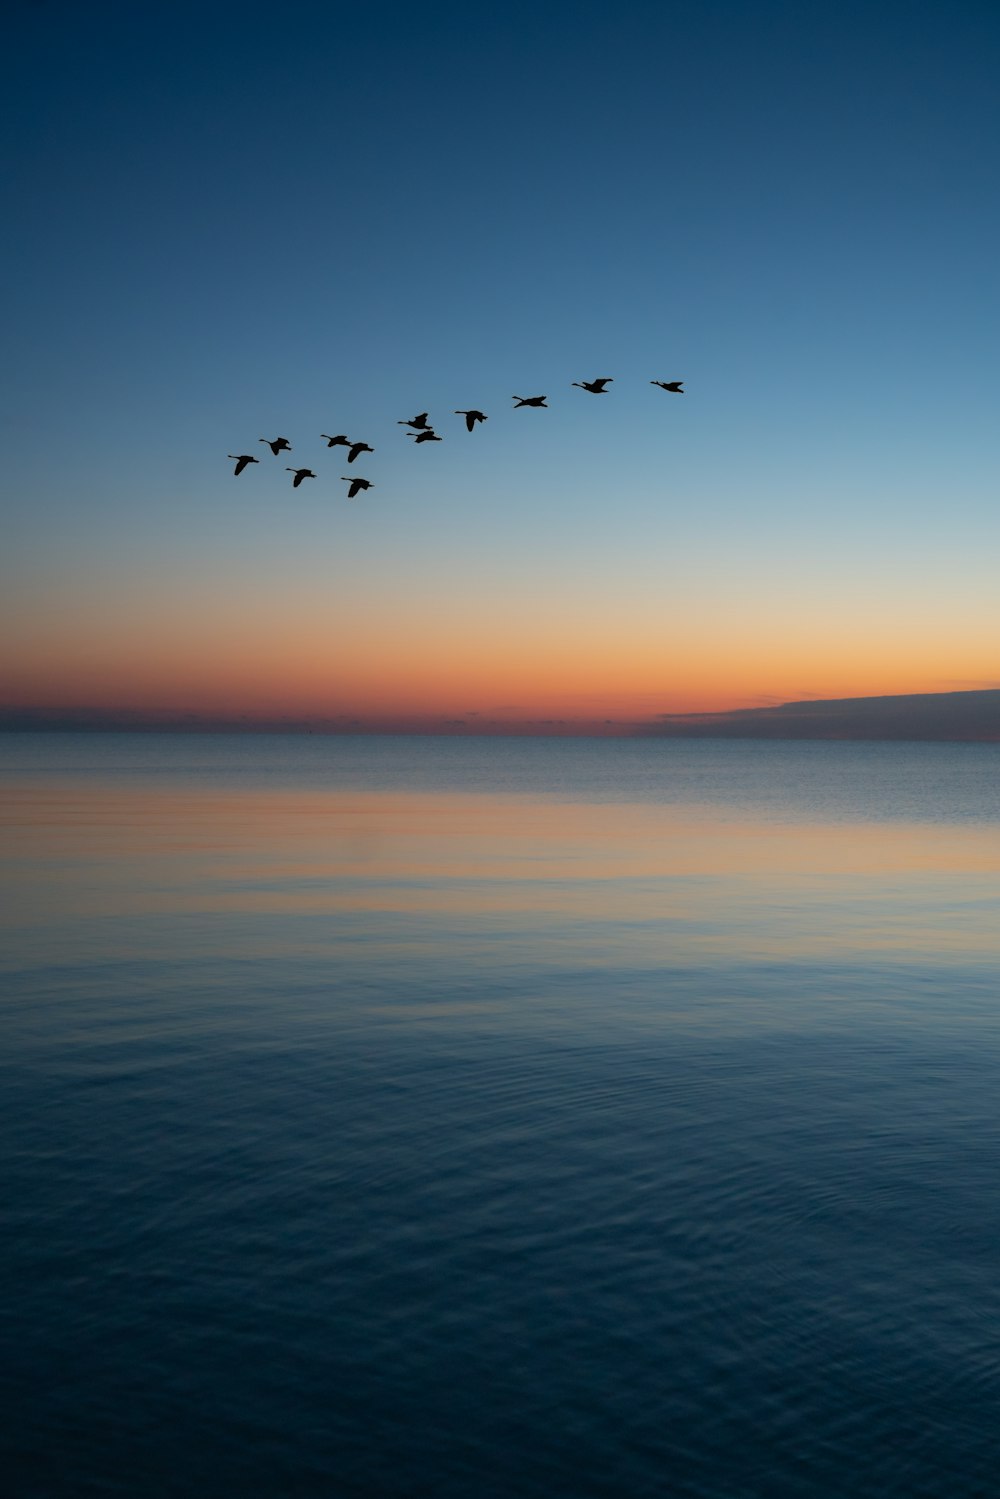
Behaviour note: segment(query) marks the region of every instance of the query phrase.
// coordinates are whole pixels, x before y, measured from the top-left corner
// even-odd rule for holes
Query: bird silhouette
[[[361,452],[373,453],[374,449],[366,443],[353,443],[350,447],[347,460],[349,464],[354,462]]]
[[[543,396],[528,398],[522,398],[514,396],[515,408],[522,407],[547,407],[547,397]]]
[[[572,382],[573,385],[582,388],[591,393],[598,394],[607,393],[605,387],[614,381],[609,377],[605,377],[589,382]]]
[[[419,429],[428,429],[428,423],[427,418],[429,413],[426,412],[418,414],[418,416],[408,421],[399,421],[397,424]]]
[[[248,464],[260,462],[256,458],[250,455],[235,455],[229,454],[227,456],[236,461],[236,467],[234,471],[234,475],[238,476],[245,468]]]
[[[259,441],[266,443],[271,449],[274,456],[277,456],[282,450],[291,451],[291,446],[286,438],[280,437],[274,440],[259,439]]]
[[[412,432],[406,435],[412,436],[417,444],[432,441],[439,442],[443,440],[436,434],[432,428],[428,428],[417,433]]]
[[[477,421],[482,422],[488,419],[484,413],[474,409],[465,411],[459,410],[454,413],[464,415],[466,419],[467,431],[472,432]]]
[[[351,446],[350,439],[345,435],[331,436],[327,434],[320,435],[327,440],[328,448],[332,448],[339,445]]]
[[[297,488],[304,478],[316,477],[315,473],[307,468],[297,469],[286,467],[286,471],[294,473],[293,484],[293,488]]]
[[[683,381],[677,381],[665,382],[657,380],[652,380],[651,383],[669,392],[682,394],[686,393],[682,390]]]
[[[350,486],[347,498],[352,499],[362,490],[366,491],[374,486],[372,482],[359,476],[342,476],[343,482],[348,482]]]

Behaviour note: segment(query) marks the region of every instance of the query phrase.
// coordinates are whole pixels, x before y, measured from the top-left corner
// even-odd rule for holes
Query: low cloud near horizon
[[[774,706],[750,708],[708,714],[662,715],[656,722],[636,730],[641,735],[659,737],[702,737],[847,740],[851,739],[1000,742],[1000,688],[965,691],[827,700],[802,700]]]
[[[68,708],[0,707],[0,731],[251,732],[350,734],[354,733],[604,735],[619,737],[708,737],[770,739],[893,740],[1000,743],[1000,688],[938,693],[826,700],[812,699],[712,713],[662,715],[651,721],[630,723],[604,718],[493,719],[480,716],[364,719],[342,715],[293,719],[263,716],[87,707]]]

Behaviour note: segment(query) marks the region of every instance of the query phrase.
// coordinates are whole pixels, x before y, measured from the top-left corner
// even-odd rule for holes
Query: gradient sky
[[[994,3],[649,1],[645,3],[157,5],[24,2],[6,12],[3,71],[8,155],[3,327],[12,356],[3,401],[5,480],[0,705],[77,705],[396,719],[477,714],[483,719],[635,719],[788,700],[990,686],[1000,681],[1000,507],[997,487],[1000,11]],[[357,465],[377,487],[351,504],[320,431],[364,436],[377,452]],[[298,489],[257,438],[281,433],[319,477]],[[447,441],[413,450],[396,421],[428,407]],[[513,394],[549,393],[552,410],[511,412]],[[471,404],[491,418],[470,437],[451,411]],[[610,395],[594,399],[569,382],[613,375]],[[262,459],[237,480],[225,454],[244,450]],[[684,399],[653,389],[650,378],[686,380]]]

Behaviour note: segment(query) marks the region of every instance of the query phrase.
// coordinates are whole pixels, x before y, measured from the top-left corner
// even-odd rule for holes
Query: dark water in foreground
[[[1000,1446],[1000,749],[963,746],[10,736],[0,740],[3,1033],[0,1139],[6,1491],[16,1495],[465,1496],[971,1496],[997,1493]]]

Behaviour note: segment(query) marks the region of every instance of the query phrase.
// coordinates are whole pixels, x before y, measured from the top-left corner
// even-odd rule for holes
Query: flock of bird
[[[443,440],[428,422],[428,412],[422,412],[412,419],[396,423],[408,429],[405,435],[413,439],[416,445],[428,442],[439,442]],[[329,449],[341,446],[348,448],[347,463],[352,465],[362,453],[373,453],[375,449],[366,442],[353,441],[344,434],[332,436],[323,433]],[[573,381],[572,385],[595,395],[606,394],[613,378],[603,377],[589,381]],[[372,481],[355,474],[341,477],[349,485],[348,498],[352,499],[360,492],[374,487]],[[476,409],[464,409],[453,412],[464,417],[467,431],[472,433],[476,425],[488,419],[486,414]],[[547,408],[547,396],[519,397],[513,396],[514,408]],[[288,438],[279,437],[274,439],[260,438],[276,458],[282,452],[292,452]],[[682,380],[662,381],[652,379],[651,384],[669,393],[684,394]],[[286,467],[286,471],[293,474],[293,488],[298,488],[304,479],[318,477],[311,469]],[[229,455],[236,463],[234,474],[238,477],[248,465],[260,461],[251,454]]]

